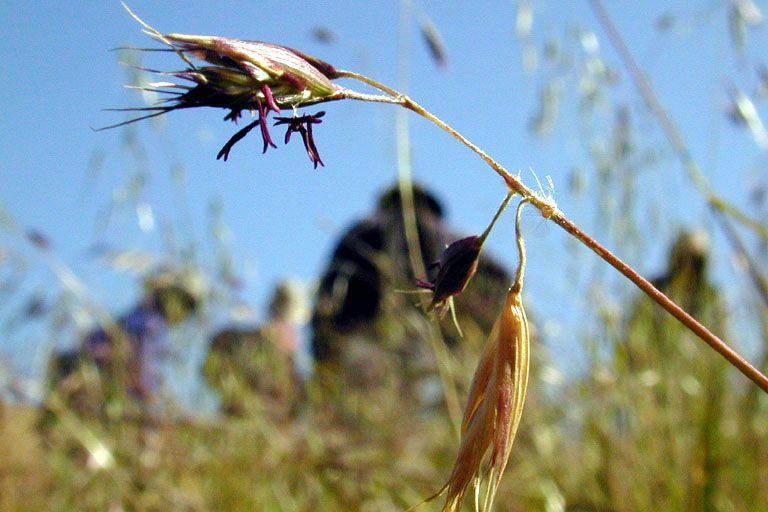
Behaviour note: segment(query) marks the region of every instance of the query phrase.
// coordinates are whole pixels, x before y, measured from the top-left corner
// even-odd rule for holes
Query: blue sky
[[[127,73],[110,47],[152,45],[117,1],[84,2],[2,2],[0,8],[3,42],[0,46],[2,130],[0,146],[0,204],[22,226],[42,232],[52,241],[52,253],[85,283],[94,300],[116,313],[130,305],[138,293],[131,278],[93,260],[88,250],[95,245],[167,254],[167,233],[210,252],[213,245],[206,231],[210,202],[221,202],[237,273],[244,279],[240,297],[260,312],[273,283],[289,275],[307,281],[317,277],[340,230],[370,210],[378,193],[396,180],[394,109],[390,106],[348,102],[326,105],[326,119],[315,134],[326,167],[313,170],[300,144],[292,143],[262,155],[259,138],[252,136],[236,146],[228,162],[217,161],[214,155],[235,130],[217,110],[175,112],[156,122],[145,121],[125,130],[94,132],[91,128],[122,121],[124,114],[101,111],[109,107],[142,106],[142,95],[122,89]],[[642,104],[586,2],[531,1],[535,19],[530,42],[539,50],[539,67],[527,72],[522,63],[523,45],[515,33],[516,1],[419,2],[414,12],[427,14],[442,33],[449,63],[444,71],[433,65],[412,21],[409,26],[409,93],[533,185],[532,169],[541,178],[551,176],[560,208],[647,274],[658,270],[659,256],[677,227],[710,225],[703,200],[692,189]],[[749,93],[756,85],[754,66],[768,51],[764,28],[747,30],[749,53],[740,58],[728,34],[728,2],[615,1],[605,4],[637,59],[650,75],[657,91],[709,178],[728,199],[744,205],[755,182],[764,182],[764,158],[749,134],[726,121],[727,86],[734,83]],[[129,6],[159,31],[218,35],[269,41],[295,47],[344,68],[358,71],[397,86],[399,2],[172,1],[134,0]],[[596,33],[600,57],[618,72],[617,83],[610,88],[609,102],[627,104],[632,110],[642,144],[662,148],[658,161],[636,178],[656,204],[665,204],[661,220],[649,219],[660,244],[640,250],[612,246],[604,221],[598,218],[590,192],[596,185],[577,117],[578,81],[542,56],[545,42],[558,39],[567,51],[577,29]],[[552,329],[553,350],[573,353],[579,330],[561,329],[591,307],[582,286],[596,273],[611,273],[590,254],[576,246],[557,228],[530,214],[525,227],[529,249],[529,303]],[[500,181],[477,157],[425,121],[410,116],[414,176],[441,196],[458,231],[481,232],[504,193]],[[112,197],[142,169],[124,143],[128,133],[146,155],[146,185],[136,202],[151,208],[154,225],[140,225],[134,202],[114,210],[107,225],[98,224]],[[547,138],[535,138],[528,129],[542,85],[562,74],[562,116]],[[22,255],[36,274],[32,286],[53,286],[48,261],[6,228],[0,232],[0,244]],[[38,333],[0,343],[0,353],[28,373],[33,366]],[[489,240],[489,249],[512,267],[515,257],[511,214]],[[180,69],[173,54],[147,55],[145,64],[162,69]],[[587,194],[574,194],[568,186],[577,168],[585,169]],[[311,33],[317,27],[329,28],[337,38],[332,44],[320,42]],[[656,21],[665,13],[677,20],[669,31],[659,32]],[[175,186],[171,175],[183,171],[183,186]],[[613,114],[606,110],[596,124],[609,123]]]

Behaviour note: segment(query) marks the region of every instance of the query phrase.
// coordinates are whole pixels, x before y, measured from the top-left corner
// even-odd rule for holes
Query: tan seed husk
[[[522,299],[522,286],[525,261],[524,246],[519,227],[521,210],[526,201],[522,200],[518,207],[516,226],[520,262],[515,282],[508,292],[503,309],[484,349],[474,375],[462,423],[462,437],[455,465],[448,481],[438,494],[447,493],[443,512],[458,511],[471,483],[475,485],[476,509],[479,509],[479,487],[481,478],[488,480],[482,510],[490,510],[509,458],[522,413],[528,382],[530,349],[529,326]]]

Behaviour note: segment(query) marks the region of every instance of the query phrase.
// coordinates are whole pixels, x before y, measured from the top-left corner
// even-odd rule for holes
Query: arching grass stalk
[[[139,117],[104,128],[111,128],[185,108],[210,107],[228,110],[224,120],[236,122],[243,112],[257,113],[256,120],[240,130],[227,142],[217,156],[226,160],[233,146],[253,129],[260,127],[264,153],[270,147],[276,147],[268,127],[270,113],[293,109],[293,117],[274,117],[274,125],[286,126],[285,143],[289,141],[292,133],[299,133],[310,160],[315,167],[324,165],[314,140],[312,126],[321,123],[324,112],[298,114],[297,108],[345,99],[396,104],[414,112],[432,122],[480,156],[504,181],[509,190],[519,194],[539,210],[544,217],[553,221],[615,268],[762,389],[768,393],[768,378],[738,353],[640,275],[636,271],[582,230],[559,210],[553,200],[529,188],[484,151],[442,120],[407,96],[384,84],[355,72],[338,69],[326,62],[294,49],[269,43],[219,37],[178,34],[162,34],[142,21],[126,7],[129,13],[142,24],[149,35],[169,47],[166,51],[178,53],[189,68],[173,72],[156,72],[162,76],[179,78],[180,82],[161,81],[149,84],[149,88],[166,95],[166,99],[153,107],[121,109],[144,112]],[[363,94],[341,86],[333,81],[340,78],[352,78],[382,91],[384,95]],[[196,68],[189,57],[205,61],[208,65]]]
[[[357,80],[373,87],[391,96],[394,103],[412,111],[429,120],[480,156],[505,182],[509,189],[519,194],[539,210],[542,216],[554,222],[621,273],[654,301],[718,353],[764,391],[768,394],[768,378],[742,356],[643,277],[629,265],[581,229],[562,212],[551,199],[532,190],[479,147],[438,117],[407,96],[375,80],[355,72],[344,70],[337,70],[337,75]]]

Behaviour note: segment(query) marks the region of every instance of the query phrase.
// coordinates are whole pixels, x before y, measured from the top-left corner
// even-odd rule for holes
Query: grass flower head
[[[113,110],[144,111],[148,114],[103,128],[113,128],[181,109],[200,107],[220,108],[229,111],[223,119],[237,123],[244,111],[250,112],[256,119],[237,132],[219,151],[217,158],[227,160],[233,146],[258,125],[260,129],[265,153],[269,146],[276,147],[268,128],[269,111],[279,113],[284,109],[294,110],[294,118],[279,117],[277,124],[287,124],[286,144],[293,132],[301,133],[305,148],[314,166],[323,165],[312,136],[312,125],[320,122],[323,112],[311,115],[298,115],[295,110],[300,107],[344,98],[346,89],[332,82],[339,75],[333,65],[289,47],[258,41],[222,37],[179,34],[163,34],[146,24],[126,7],[129,13],[144,26],[146,33],[170,48],[155,50],[174,52],[187,64],[186,69],[175,71],[151,71],[162,76],[179,79],[153,82],[142,88],[162,94],[166,97],[154,106]],[[196,65],[193,60],[203,61],[206,65]]]

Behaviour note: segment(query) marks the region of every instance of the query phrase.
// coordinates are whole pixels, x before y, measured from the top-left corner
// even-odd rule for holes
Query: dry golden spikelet
[[[448,492],[443,511],[457,511],[470,484],[484,472],[489,480],[483,510],[489,510],[508,461],[516,432],[521,418],[528,379],[529,357],[529,331],[520,291],[513,288],[508,294],[502,313],[494,328],[494,333],[484,351],[474,376],[462,425],[462,438],[454,469],[444,490]],[[490,455],[486,469],[480,468],[490,449]]]
[[[509,458],[523,411],[525,393],[528,388],[528,371],[530,360],[530,341],[528,323],[522,298],[523,278],[525,271],[525,246],[520,230],[520,216],[523,206],[531,199],[523,198],[518,206],[515,224],[520,261],[514,283],[507,293],[503,308],[495,324],[475,370],[461,425],[461,441],[455,463],[448,482],[436,493],[408,510],[413,510],[420,505],[446,493],[446,498],[443,512],[453,512],[458,511],[471,483],[474,484],[475,510],[480,510],[480,494],[481,480],[487,481],[482,510],[486,511],[491,509]],[[510,198],[509,194],[485,233],[489,231]]]
[[[489,484],[488,497],[491,505],[510,455],[511,450],[522,414],[528,384],[530,353],[530,342],[528,321],[522,301],[521,290],[515,291],[511,290],[508,296],[501,322],[501,331],[499,335],[499,355],[497,359],[497,384],[499,391],[496,410],[497,418],[490,464],[492,469]],[[509,318],[504,318],[505,313]]]
[[[497,320],[479,361],[472,382],[462,424],[462,437],[456,461],[449,480],[439,492],[424,501],[428,501],[446,492],[446,501],[442,510],[449,512],[458,511],[471,483],[475,486],[475,509],[479,510],[480,479],[488,480],[482,510],[490,510],[502,476],[506,467],[522,413],[528,383],[530,338],[528,322],[522,300],[522,287],[525,258],[524,246],[519,227],[521,208],[528,201],[523,200],[518,207],[516,225],[520,262],[515,282],[508,292],[502,312]]]

